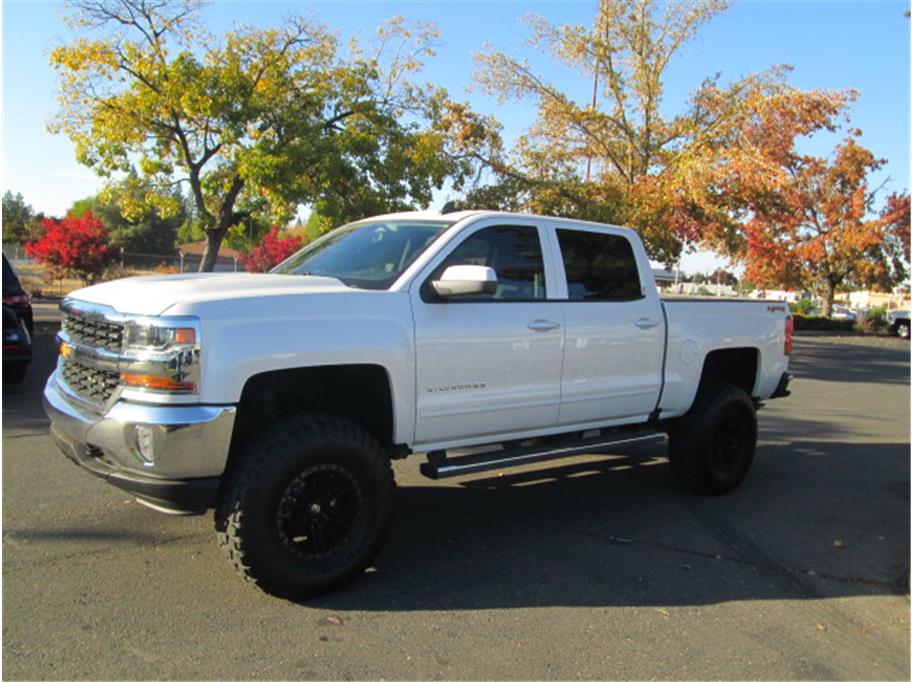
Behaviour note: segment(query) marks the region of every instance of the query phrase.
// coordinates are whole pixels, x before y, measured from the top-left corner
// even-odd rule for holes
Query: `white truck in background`
[[[910,312],[908,308],[900,308],[898,309],[888,310],[886,314],[886,322],[891,332],[901,338],[910,339]]]
[[[271,594],[297,599],[334,589],[360,575],[375,558],[388,525],[394,485],[390,460],[426,452],[421,471],[432,478],[471,474],[502,467],[668,439],[672,472],[684,484],[701,493],[727,493],[740,483],[752,462],[757,434],[755,407],[763,400],[788,395],[791,318],[783,302],[659,300],[645,249],[636,233],[625,228],[531,215],[470,211],[445,214],[405,213],[375,217],[344,226],[311,243],[267,274],[198,274],[131,278],[80,289],[64,300],[59,362],[44,391],[54,439],[73,462],[162,511],[184,514],[214,510],[219,540],[239,574]],[[501,447],[454,457],[453,450],[493,444]]]

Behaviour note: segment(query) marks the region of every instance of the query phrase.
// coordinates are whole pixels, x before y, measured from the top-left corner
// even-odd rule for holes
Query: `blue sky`
[[[803,88],[856,89],[861,96],[851,109],[852,125],[863,129],[862,143],[888,162],[874,182],[888,181],[885,192],[909,189],[910,103],[910,21],[903,16],[909,2],[882,2],[739,2],[713,21],[683,51],[668,72],[664,105],[669,114],[681,108],[702,79],[720,71],[725,81],[778,64],[792,64],[791,84]],[[471,90],[472,55],[491,43],[511,53],[527,56],[547,77],[581,98],[586,98],[592,85],[580,75],[569,71],[524,47],[528,32],[519,17],[527,13],[541,14],[556,23],[590,23],[597,4],[595,0],[555,2],[460,1],[456,2],[215,2],[203,11],[211,31],[227,29],[234,23],[271,25],[289,13],[309,12],[344,36],[359,35],[368,40],[383,19],[396,15],[435,22],[442,31],[442,47],[428,65],[423,77],[448,89],[452,96],[469,101],[475,109],[498,116],[508,140],[523,131],[535,117],[531,103],[500,105],[480,92]],[[62,215],[74,200],[93,194],[101,185],[90,169],[76,164],[69,139],[47,133],[46,124],[56,108],[56,80],[48,62],[49,49],[72,36],[62,22],[62,3],[2,0],[3,67],[2,191],[21,192],[28,203],[50,215]],[[822,155],[830,151],[837,138],[822,135],[805,143],[808,150]],[[709,268],[713,259],[693,255],[684,261],[684,270]]]

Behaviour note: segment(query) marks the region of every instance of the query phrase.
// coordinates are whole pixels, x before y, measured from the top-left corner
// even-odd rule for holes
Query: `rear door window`
[[[637,263],[630,242],[622,236],[599,232],[565,229],[558,229],[557,234],[567,280],[569,301],[628,301],[643,298]]]

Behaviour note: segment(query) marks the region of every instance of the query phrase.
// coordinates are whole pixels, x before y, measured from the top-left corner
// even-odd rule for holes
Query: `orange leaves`
[[[829,299],[839,285],[888,287],[905,276],[909,254],[909,195],[894,195],[888,198],[880,215],[873,215],[874,193],[868,183],[869,175],[884,163],[856,141],[858,131],[853,130],[828,159],[797,154],[792,148],[780,158],[779,181],[772,185],[753,185],[745,178],[737,189],[753,217],[749,228],[748,248],[746,252],[747,278],[762,286],[787,285],[813,288]]]

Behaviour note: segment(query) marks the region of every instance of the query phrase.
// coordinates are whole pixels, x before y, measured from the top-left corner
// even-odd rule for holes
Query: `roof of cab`
[[[421,220],[438,221],[445,220],[449,222],[456,222],[470,216],[485,213],[497,213],[492,211],[472,211],[472,210],[443,213],[438,211],[424,210],[418,211],[410,211],[390,213],[367,217],[362,220]]]
[[[549,216],[527,213],[510,212],[491,210],[466,210],[443,213],[437,211],[423,210],[415,211],[401,212],[372,216],[363,220],[412,220],[445,221],[455,223],[470,217],[503,217],[539,218],[554,221],[599,227],[609,227],[630,230],[624,226],[574,219]]]

